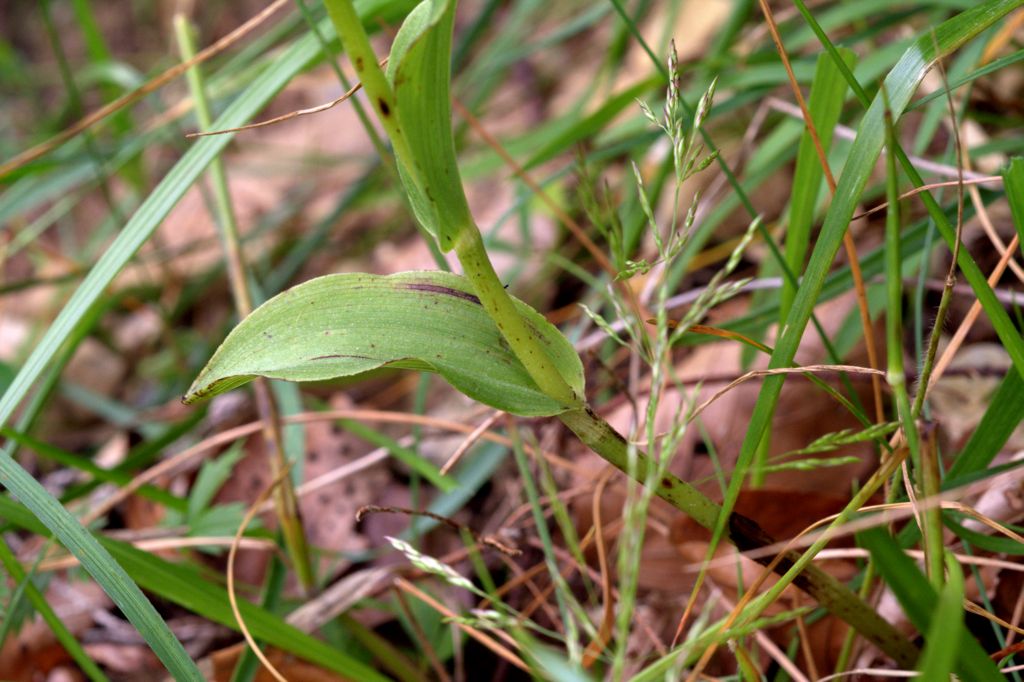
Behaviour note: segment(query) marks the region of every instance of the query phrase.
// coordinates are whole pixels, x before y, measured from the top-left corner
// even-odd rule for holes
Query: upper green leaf
[[[424,0],[407,17],[393,43],[386,75],[394,91],[396,116],[413,158],[400,160],[399,169],[417,219],[438,241],[444,251],[450,250],[460,229],[473,224],[459,175],[451,126],[450,81],[450,61],[455,2],[447,0]]]
[[[184,400],[190,402],[234,388],[258,376],[296,381],[323,380],[353,375],[384,366],[435,371],[466,395],[493,407],[524,416],[556,415],[567,408],[544,394],[531,379],[477,299],[469,282],[461,276],[439,272],[408,272],[385,276],[365,274],[336,274],[313,279],[280,294],[257,309],[233,330],[191,386]],[[563,335],[532,308],[516,299],[515,305],[567,383],[579,395],[583,395],[583,369],[577,353]]]

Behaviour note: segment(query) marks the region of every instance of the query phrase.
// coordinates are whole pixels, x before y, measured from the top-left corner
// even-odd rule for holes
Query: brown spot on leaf
[[[404,286],[410,290],[441,294],[459,298],[480,305],[480,300],[473,294],[449,287],[426,283],[409,283]]]

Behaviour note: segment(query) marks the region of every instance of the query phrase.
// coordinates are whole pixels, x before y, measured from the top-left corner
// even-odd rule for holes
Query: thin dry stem
[[[811,648],[810,640],[805,621],[802,615],[797,615],[796,620],[799,636],[801,651],[802,651],[810,678],[816,680],[820,677],[814,660],[813,651]]]
[[[952,554],[960,564],[967,566],[973,566],[990,567],[1017,572],[1024,572],[1024,565],[1010,561],[953,552]],[[867,559],[870,555],[868,550],[861,548],[845,548],[841,549],[826,549],[818,554],[817,559],[822,561],[836,559]],[[917,561],[924,559],[924,551],[905,548],[904,553]]]
[[[464,623],[458,621],[458,615],[454,612],[404,579],[396,578],[395,585],[400,589],[414,596],[447,618],[452,619],[457,627],[504,660],[530,674],[530,669],[522,659],[493,638],[477,629]],[[508,637],[505,632],[498,630],[495,635]],[[513,639],[508,642],[514,648],[518,648]]]
[[[534,573],[531,577],[519,583],[532,595],[533,600],[524,611],[518,614],[517,621],[523,623],[529,620],[537,609],[542,609],[548,620],[556,631],[563,635],[565,629],[560,614],[553,605],[550,598],[554,588],[552,583],[542,589],[533,578],[538,574]],[[542,572],[546,571],[547,564],[542,560],[539,564],[533,565],[530,569],[540,568]],[[507,564],[516,565],[513,561],[505,560]],[[517,571],[522,572],[521,567]]]
[[[650,314],[639,300],[633,288],[624,280],[615,280],[618,273],[611,262],[601,249],[593,242],[579,223],[575,220],[556,202],[543,189],[509,153],[497,138],[493,136],[473,114],[456,99],[453,99],[453,107],[470,126],[503,160],[512,171],[548,208],[569,231],[613,281],[629,303],[638,319],[646,319]]]
[[[965,610],[980,616],[1012,632],[1019,634],[1024,634],[1024,630],[1003,619],[966,599],[963,599],[963,605]]]
[[[733,626],[744,610],[757,595],[762,585],[773,573],[775,569],[789,551],[796,548],[799,539],[813,530],[837,518],[839,513],[820,520],[807,527],[784,545],[783,549],[778,552],[770,563],[766,565],[752,584],[746,588],[744,595],[732,610],[722,625],[723,630]],[[719,645],[716,641],[710,645],[700,658],[689,680],[694,679],[694,675],[700,672],[707,666]],[[837,529],[826,529],[824,533],[831,533],[830,537],[835,538],[838,534]],[[707,570],[702,565],[701,570]]]
[[[605,488],[612,475],[616,470],[609,465],[598,480],[592,496],[592,510],[594,534],[601,580],[603,608],[601,622],[597,633],[584,652],[582,664],[585,669],[592,667],[606,647],[611,637],[615,618],[611,581],[612,577],[608,564],[607,555],[603,534],[603,525],[601,515],[601,505]]]
[[[1014,541],[1024,543],[1024,538],[1000,523],[985,516],[966,504],[950,498],[951,494],[967,494],[984,490],[992,483],[984,480],[981,485],[975,484],[953,491],[947,491],[937,498],[923,499],[917,504],[910,502],[888,503],[862,506],[859,511],[863,513],[880,512],[874,516],[868,516],[847,522],[842,525],[827,531],[832,540],[867,529],[879,527],[911,518],[922,509],[939,508],[956,511],[968,515]],[[779,557],[791,550],[806,548],[821,538],[822,532],[815,529],[835,520],[840,514],[832,514],[815,522],[787,541],[780,541],[768,546],[742,552],[743,556],[755,560],[769,555]],[[962,556],[960,562],[1011,568],[1000,564],[990,563],[999,560],[983,557]],[[708,568],[735,566],[735,555],[712,560],[707,564]],[[860,551],[847,549],[823,550],[814,559],[841,558],[843,552]],[[680,573],[697,573],[705,564],[689,564],[680,567]],[[920,550],[906,550],[914,556],[925,556]],[[763,583],[762,579],[746,589],[753,591]],[[765,568],[761,575],[766,578],[771,574]],[[1024,570],[1019,564],[1014,570]]]
[[[463,455],[467,452],[478,442],[485,432],[491,429],[504,412],[499,410],[495,410],[470,433],[460,444],[441,468],[439,472],[443,475],[447,475],[451,470],[461,459]]]
[[[263,422],[255,421],[221,432],[202,441],[142,472],[82,516],[81,520],[84,525],[88,525],[108,512],[133,494],[141,487],[162,477],[181,473],[198,464],[199,457],[214,448],[230,443],[259,431],[263,428]],[[308,412],[285,416],[281,421],[286,424],[300,424],[347,419],[428,426],[454,432],[471,433],[476,427],[458,422],[421,415],[376,410],[354,409],[339,409],[321,412]],[[534,456],[543,455],[552,465],[586,476],[587,472],[574,463],[552,452],[539,452],[527,445],[523,445],[527,452]],[[481,438],[503,445],[511,446],[510,438],[487,431]]]
[[[943,176],[954,178],[958,177],[958,171],[954,166],[938,163],[919,156],[907,155],[914,167],[921,171]],[[766,101],[773,109],[802,120],[803,116],[798,106],[774,97],[769,97]],[[835,137],[851,141],[855,140],[857,133],[854,129],[838,123],[833,129]],[[988,176],[974,172],[964,172],[965,180],[981,179]],[[880,154],[884,155],[888,153],[884,148]]]
[[[240,132],[282,123],[298,117],[320,113],[328,110],[349,99],[362,88],[362,82],[357,82],[339,97],[329,102],[314,107],[292,111],[270,119],[233,128],[213,131],[201,131],[185,134],[188,139]],[[381,68],[387,63],[387,57],[380,62]]]
[[[137,540],[130,543],[133,547],[142,551],[151,553],[200,547],[230,547],[234,541],[234,537],[214,536],[192,536],[188,537],[173,537]],[[43,572],[66,570],[80,564],[79,559],[73,555],[68,554],[47,559],[39,563],[36,570]],[[240,547],[245,549],[273,551],[279,549],[275,543],[267,539],[257,538],[243,538]]]
[[[235,586],[234,570],[237,553],[243,535],[246,529],[258,512],[260,507],[273,493],[275,489],[288,474],[288,468],[279,473],[273,481],[263,490],[250,507],[239,526],[229,550],[226,571],[227,591],[232,612],[242,634],[253,653],[270,674],[279,682],[287,682],[286,679],[266,657],[251,634],[239,609]]]
[[[964,204],[964,179],[963,175],[964,157],[956,115],[955,107],[941,59],[936,64],[944,89],[950,117],[949,125],[953,141],[957,170],[957,213],[954,243],[950,265],[946,276],[943,290],[922,367],[918,390],[911,414],[912,419],[921,413],[926,395],[942,330],[956,283],[956,273],[962,240]],[[930,573],[941,574],[941,562],[936,559],[929,563]],[[927,480],[926,484],[937,485],[934,480]],[[937,48],[937,40],[933,34],[932,38]]]
[[[899,195],[898,199],[901,200],[929,191],[941,188],[961,185],[970,186],[995,182],[1002,183],[1002,176],[985,176],[978,178],[964,179],[962,184],[960,180],[945,181],[926,184],[903,193]],[[884,202],[868,210],[853,216],[852,220],[864,218],[884,210],[889,206],[888,202]],[[1000,239],[999,244],[1002,244]]]
[[[1024,615],[1024,591],[1020,591],[1018,595],[1011,618],[1011,622],[1015,624],[1021,622],[1022,615]],[[1006,638],[1006,646],[1010,646],[1015,638],[1016,633],[1011,631]],[[1014,562],[1013,565],[1018,566],[1020,565]]]
[[[585,571],[597,582],[602,581],[602,577],[598,570],[593,569],[588,565],[579,563],[573,555],[565,551],[565,567],[560,571],[561,579],[566,580],[575,572],[579,572],[582,576]],[[548,602],[556,587],[555,581],[553,579],[544,589],[542,593],[521,612],[523,617],[529,617],[535,610]],[[622,523],[621,519],[604,526],[603,531],[604,535],[609,536],[617,535],[621,529]],[[596,538],[596,534],[590,530],[580,543],[580,552],[585,551]],[[539,541],[533,539],[530,544],[542,550],[544,549]],[[612,590],[613,600],[617,600],[618,594],[613,585]],[[542,562],[537,566],[543,570],[547,569],[546,563]],[[554,548],[556,555],[561,550]]]
[[[848,365],[825,365],[811,365],[799,367],[757,370],[750,371],[736,379],[720,390],[694,410],[691,419],[695,418],[709,406],[737,386],[753,378],[784,374],[797,374],[825,372],[844,372],[854,374],[868,374],[872,376],[884,376],[884,372],[877,369]]]
[[[945,372],[982,310],[981,301],[975,300],[964,319],[935,365],[930,377],[928,385],[917,390],[925,390],[925,396],[935,385]],[[988,279],[989,286],[994,286],[1002,276],[1019,243],[1019,239],[1016,234]]]
[[[999,28],[997,32],[986,46],[979,61],[979,66],[986,64],[992,60],[1005,46],[1015,40],[1016,34],[1018,30],[1024,23],[1024,12],[1018,11],[1005,20]]]
[[[428,511],[420,511],[408,508],[391,506],[365,505],[356,510],[356,521],[360,522],[367,514],[388,513],[410,516],[419,516],[429,518],[443,524],[456,531],[469,533],[479,545],[489,547],[512,557],[521,555],[521,550],[510,546],[492,536],[482,536],[467,526],[448,517]]]
[[[607,274],[613,278],[618,274],[611,262],[600,248],[593,242],[580,225],[559,206],[522,167],[503,146],[470,111],[457,100],[453,100],[453,107],[459,114],[492,150],[496,152],[517,177],[541,200],[574,236]]]
[[[442,682],[450,682],[451,679],[441,662],[434,648],[425,632],[409,606],[405,594],[394,586],[392,590],[401,609],[412,629],[415,639],[427,658],[438,680]]]

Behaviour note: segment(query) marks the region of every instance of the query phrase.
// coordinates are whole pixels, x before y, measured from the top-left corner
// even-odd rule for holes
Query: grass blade
[[[0,455],[0,481],[42,522],[81,563],[117,605],[176,679],[202,681],[203,677],[180,643],[142,592],[125,571],[81,524],[4,451]]]
[[[192,568],[171,563],[119,541],[103,538],[101,542],[141,586],[208,619],[237,630],[237,625],[229,605],[226,591],[221,587],[211,584]],[[250,631],[254,637],[354,680],[382,681],[386,679],[370,667],[347,654],[299,630],[259,607],[243,600],[239,602],[240,610]]]
[[[1024,252],[1024,158],[1014,157],[1003,174],[1006,194],[1011,210],[1014,225],[1020,240],[1020,247]]]
[[[32,606],[48,625],[56,638],[89,679],[95,682],[106,682],[108,679],[82,648],[82,646],[57,615],[20,563],[3,538],[0,538],[0,561],[11,580],[24,586],[24,592]],[[4,641],[0,635],[0,644]]]
[[[810,234],[824,173],[816,154],[810,131],[805,129],[801,137],[794,176],[785,246],[786,261],[793,273],[803,272],[804,261],[810,242]],[[822,54],[819,59],[808,103],[809,109],[823,149],[828,152],[833,131],[840,118],[847,87],[834,63],[828,55]],[[796,293],[795,287],[788,280],[784,280],[780,300],[780,324],[784,322]],[[855,56],[849,49],[840,51],[848,67],[853,67]]]
[[[869,550],[876,566],[888,585],[892,589],[907,615],[919,631],[932,634],[934,625],[946,640],[950,637],[948,628],[955,628],[956,641],[953,648],[957,656],[956,670],[964,680],[986,681],[1003,679],[998,670],[974,637],[964,626],[962,616],[952,624],[937,624],[937,617],[944,615],[945,611],[939,612],[939,597],[924,575],[920,572],[914,563],[882,529],[874,528],[858,534],[858,543]]]

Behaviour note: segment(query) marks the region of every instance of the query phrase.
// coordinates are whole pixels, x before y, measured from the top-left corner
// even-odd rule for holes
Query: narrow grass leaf
[[[450,475],[459,483],[454,490],[439,495],[427,506],[427,511],[442,516],[452,516],[477,494],[494,473],[506,460],[507,450],[506,446],[487,442],[479,445],[470,452]],[[414,519],[400,537],[406,540],[416,538],[438,526],[440,522],[433,518],[420,516]]]
[[[964,597],[964,577],[959,565],[952,561],[948,561],[948,581],[939,594],[931,625],[926,635],[926,642],[919,667],[922,680],[948,680],[954,670],[960,638],[964,635],[963,601]]]
[[[881,528],[873,528],[858,534],[858,543],[869,550],[876,566],[911,621],[918,630],[925,633],[931,633],[936,617],[946,615],[937,611],[939,598],[931,584],[914,563]],[[964,625],[962,617],[956,621],[957,633],[955,648],[957,657],[956,670],[963,679],[985,682],[1003,679],[998,670],[977,641]]]
[[[44,537],[50,537],[50,533],[46,526],[24,506],[10,496],[0,496],[0,518],[3,522],[0,526],[4,531],[14,526]]]
[[[111,483],[119,486],[129,483],[132,479],[131,474],[115,469],[105,469],[95,464],[92,460],[61,449],[15,430],[3,426],[0,430],[0,435],[20,445],[31,449],[41,457],[54,461],[62,466],[89,474],[93,481]],[[186,501],[159,487],[147,484],[139,488],[136,493],[145,498],[179,511],[185,511]]]
[[[32,576],[27,574],[22,566],[3,538],[0,538],[0,562],[11,580],[23,587],[25,595],[35,610],[42,618],[58,641],[91,681],[104,682],[109,680],[84,650],[81,644],[67,628],[65,624],[55,612],[44,595],[32,580]],[[0,647],[3,643],[3,639],[0,635]],[[8,619],[13,614],[7,613]]]
[[[390,454],[410,468],[444,493],[453,492],[459,485],[454,478],[442,475],[438,467],[415,451],[402,445],[394,439],[379,431],[354,420],[341,420],[341,423],[347,431],[377,446],[386,448]]]
[[[593,113],[575,120],[571,117],[561,120],[570,123],[564,129],[544,144],[523,165],[524,170],[528,170],[545,162],[571,148],[577,143],[600,132],[625,109],[634,105],[638,98],[662,83],[661,77],[652,77],[639,82],[610,97]]]
[[[953,91],[982,77],[1018,62],[1024,60],[1024,49],[1015,51],[1011,54],[989,63],[958,79],[952,79],[948,87],[949,91]],[[908,111],[922,107],[937,99],[946,96],[946,88],[941,88],[921,98],[908,107]]]
[[[890,78],[900,73],[905,76],[915,70],[914,63],[924,60],[926,67],[932,65],[925,57],[933,59],[936,46],[941,57],[975,36],[1014,9],[1024,4],[1021,0],[1001,0],[988,2],[970,9],[942,24],[917,40],[904,58],[890,74]],[[1024,339],[1012,322],[968,250],[960,249],[957,263],[964,277],[971,287],[1018,371],[1024,375]],[[801,0],[794,0],[795,4],[823,45],[833,56],[845,78],[862,104],[869,107],[868,96],[850,71],[841,62],[835,47]],[[920,202],[924,203],[930,217],[948,245],[953,248],[957,232],[946,215],[929,191],[919,193]],[[904,172],[917,189],[925,184],[916,168],[897,143],[894,151]],[[906,110],[906,106],[894,107],[894,118]],[[864,121],[870,117],[878,102],[877,96]]]
[[[988,535],[966,528],[955,521],[947,514],[944,519],[945,525],[960,538],[974,547],[987,551],[1016,556],[1024,555],[1024,544],[1012,538],[998,535]],[[1020,532],[1019,528],[1015,531]]]
[[[135,213],[65,305],[0,400],[0,424],[6,423],[16,407],[24,398],[53,358],[64,340],[70,336],[91,307],[98,301],[115,277],[197,179],[211,160],[227,146],[234,135],[227,134],[201,138],[175,165]],[[265,71],[258,76],[247,90],[228,106],[223,114],[212,126],[218,130],[242,125],[265,106],[274,95],[319,54],[319,45],[312,36],[305,36],[294,43]],[[329,31],[330,22],[325,22],[320,29]]]
[[[39,520],[43,522],[101,586],[143,637],[176,680],[204,680],[202,675],[173,633],[128,574],[72,515],[4,451],[0,455],[0,480]]]
[[[1018,235],[1020,248],[1024,252],[1024,158],[1014,157],[1003,173],[1005,191],[1011,210],[1014,225]]]
[[[142,587],[205,618],[236,630],[238,626],[230,607],[227,592],[222,588],[207,581],[194,568],[168,562],[155,555],[137,549],[128,544],[103,537],[100,541]],[[255,638],[336,672],[349,679],[383,682],[386,678],[368,666],[345,653],[301,631],[260,607],[242,599],[237,604],[248,628]]]
[[[810,242],[810,235],[824,174],[810,131],[806,128],[800,141],[790,203],[785,245],[786,261],[793,273],[801,273]],[[828,54],[821,54],[818,60],[808,102],[808,108],[823,150],[827,153],[831,144],[833,131],[839,120],[848,87]],[[795,287],[784,279],[780,300],[780,325],[784,322],[796,293]],[[852,51],[844,49],[839,52],[848,67],[852,67],[856,58]]]
[[[988,466],[1006,443],[1011,435],[1024,419],[1024,381],[1019,372],[1010,369],[993,395],[988,408],[963,449],[953,463],[946,476],[946,481],[952,483],[956,479],[984,469]]]

